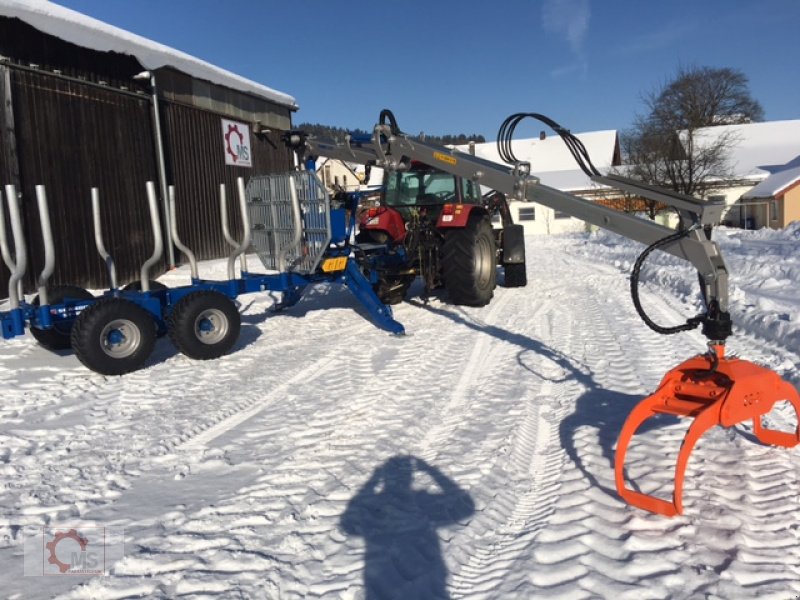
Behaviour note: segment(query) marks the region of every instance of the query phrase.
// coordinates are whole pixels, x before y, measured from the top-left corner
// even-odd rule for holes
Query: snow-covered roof
[[[171,67],[196,78],[233,89],[243,91],[294,109],[298,107],[295,98],[240,76],[182,52],[45,0],[0,0],[0,16],[15,17],[43,32],[80,46],[103,52],[115,52],[134,56],[147,69],[152,70],[164,67]]]
[[[768,177],[743,195],[744,198],[767,198],[776,196],[792,185],[800,181],[800,166],[796,166],[773,174]]]
[[[542,184],[564,191],[588,190],[598,186],[579,168],[563,140],[557,135],[552,135],[542,140],[538,138],[516,140],[512,141],[512,149],[517,158],[531,164],[531,173],[540,179]],[[593,132],[579,133],[575,135],[583,143],[594,165],[602,172],[607,172],[613,164],[617,145],[617,130],[605,130]],[[475,155],[500,164],[505,164],[499,156],[496,142],[475,144]],[[454,146],[458,151],[469,152],[469,145]]]
[[[538,138],[514,140],[511,145],[514,153],[520,160],[531,163],[531,173],[539,177],[544,173],[560,171],[574,171],[579,169],[562,138],[556,135],[552,135],[543,140]],[[612,166],[617,145],[617,130],[605,130],[575,134],[577,138],[583,143],[592,161],[599,170],[606,171]],[[475,144],[475,155],[504,165],[498,153],[496,142]],[[469,152],[468,144],[454,147],[459,151]]]
[[[734,177],[745,179],[762,179],[785,168],[787,163],[800,155],[800,120],[783,120],[776,121],[731,125],[723,125],[704,128],[697,131],[696,138],[699,143],[712,143],[724,135],[731,135],[732,145],[728,157]]]

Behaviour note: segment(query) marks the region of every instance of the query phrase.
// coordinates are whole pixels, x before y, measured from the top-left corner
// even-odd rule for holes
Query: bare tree
[[[758,102],[751,97],[746,76],[738,70],[727,68],[692,67],[679,69],[675,77],[643,98],[649,114],[636,117],[633,128],[621,136],[621,144],[630,175],[643,181],[692,195],[704,196],[716,183],[730,175],[727,159],[731,147],[738,141],[731,131],[716,132],[712,135],[702,128],[759,121],[763,118],[763,110]]]

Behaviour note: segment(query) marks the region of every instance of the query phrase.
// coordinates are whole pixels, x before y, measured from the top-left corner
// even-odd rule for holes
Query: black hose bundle
[[[497,146],[501,159],[508,164],[514,164],[520,162],[513,152],[512,145],[514,132],[518,124],[524,119],[529,117],[537,120],[551,127],[563,140],[578,165],[588,177],[602,175],[593,164],[583,143],[569,131],[548,117],[537,113],[515,113],[506,119],[501,126],[498,133]]]

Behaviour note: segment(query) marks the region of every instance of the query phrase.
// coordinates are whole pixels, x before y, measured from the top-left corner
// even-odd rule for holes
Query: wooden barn
[[[181,239],[202,259],[225,256],[230,250],[222,235],[218,186],[226,184],[229,200],[229,219],[234,237],[241,237],[241,221],[235,202],[235,178],[288,170],[292,158],[280,140],[281,133],[290,128],[292,115],[297,108],[294,98],[188,55],[44,0],[0,0],[0,186],[16,185],[29,249],[29,267],[25,290],[33,291],[37,269],[41,269],[43,251],[34,186],[46,185],[54,234],[57,265],[51,284],[76,284],[90,288],[109,287],[104,264],[94,248],[90,188],[99,187],[106,247],[115,259],[120,284],[137,279],[140,265],[151,255],[153,244],[145,187],[147,180],[157,184],[163,221],[167,185],[176,186],[177,226]],[[164,227],[165,254],[162,270],[183,260],[170,241],[168,227]],[[8,281],[9,270],[0,262],[0,282]],[[6,285],[0,284],[0,297],[7,297]]]

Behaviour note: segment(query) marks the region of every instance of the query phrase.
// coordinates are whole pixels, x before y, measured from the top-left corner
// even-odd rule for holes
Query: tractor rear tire
[[[447,232],[443,246],[441,259],[443,280],[451,302],[458,305],[484,306],[491,300],[496,283],[496,242],[489,217],[471,217],[465,228],[453,229]]]
[[[30,328],[30,332],[41,346],[54,351],[70,349],[71,345],[70,335],[75,320],[61,320],[55,322],[52,328],[46,329]],[[95,297],[87,290],[78,286],[65,285],[55,286],[47,290],[47,298],[50,305],[62,303],[67,298],[75,300],[91,300]],[[38,308],[40,302],[38,294],[31,303]]]
[[[511,263],[504,265],[504,287],[512,288],[515,287],[525,287],[527,283],[526,263]]]
[[[106,375],[120,375],[139,369],[152,352],[156,338],[156,327],[153,317],[144,309],[132,302],[119,298],[104,298],[88,307],[78,316],[72,329],[71,338],[72,347],[78,359],[91,370]]]
[[[214,291],[197,291],[187,295],[176,304],[169,319],[168,328],[170,338],[177,349],[190,358],[201,360],[215,359],[227,353],[239,337],[241,326],[241,318],[235,303],[225,295]]]

